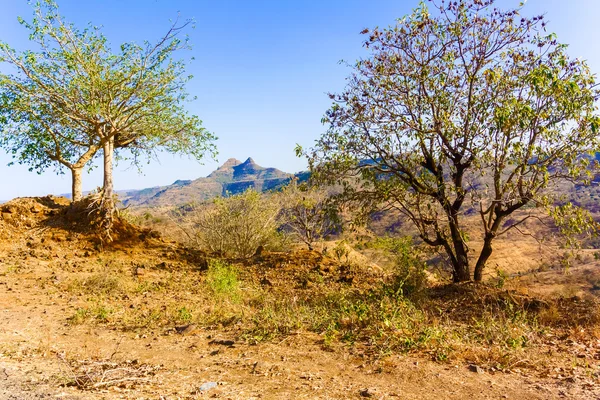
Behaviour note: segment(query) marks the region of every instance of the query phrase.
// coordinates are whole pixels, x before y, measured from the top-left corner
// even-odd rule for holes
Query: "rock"
[[[251,363],[252,367],[251,373],[253,374],[262,375],[266,374],[271,369],[269,365],[264,362],[260,361],[255,361],[257,362]]]
[[[16,206],[14,205],[7,205],[2,208],[3,213],[9,213],[11,214],[18,213],[18,210]]]
[[[211,341],[210,340],[209,344],[213,344],[225,346],[233,346],[235,343],[235,341],[231,340],[215,339]]]
[[[483,374],[485,372],[484,369],[476,365],[473,364],[469,366],[469,370],[478,374]]]
[[[214,388],[218,386],[217,382],[206,382],[201,385],[198,390],[202,392],[207,391]]]
[[[194,324],[186,324],[188,325],[176,326],[175,328],[176,332],[183,335],[189,334],[197,330],[197,326]]]
[[[272,286],[272,284],[270,280],[269,280],[265,277],[263,277],[260,282],[261,285],[266,286]]]
[[[373,390],[368,388],[364,388],[366,389],[361,389],[359,393],[360,395],[360,396],[369,398],[374,396],[375,394]]]

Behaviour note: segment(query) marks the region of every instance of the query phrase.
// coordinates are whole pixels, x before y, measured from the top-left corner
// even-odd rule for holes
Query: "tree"
[[[295,178],[286,186],[281,190],[280,197],[283,227],[292,233],[307,246],[309,250],[313,250],[313,244],[327,235],[335,232],[339,227],[337,221],[329,212],[328,203],[329,196],[326,191],[315,186],[304,183],[299,184]]]
[[[36,4],[34,21],[30,24],[22,19],[18,21],[32,32],[30,39],[39,46],[40,52],[26,51],[19,54],[5,43],[0,42],[0,61],[13,69],[14,75],[0,74],[0,113],[4,118],[0,127],[3,134],[1,144],[20,163],[30,165],[30,169],[41,173],[53,164],[60,173],[65,167],[72,172],[72,197],[75,202],[82,198],[81,181],[82,171],[101,147],[94,139],[91,132],[93,84],[87,77],[105,52],[105,41],[94,29],[81,32],[75,31],[73,27],[64,25],[56,13],[55,3]]]
[[[187,113],[183,106],[189,98],[184,86],[191,77],[186,75],[184,61],[174,59],[174,52],[189,48],[188,40],[178,38],[190,22],[179,25],[175,22],[164,36],[155,44],[145,42],[143,46],[132,43],[121,44],[119,53],[113,53],[99,28],[91,26],[82,31],[65,22],[59,14],[57,5],[51,0],[45,0],[35,5],[35,19],[30,23],[20,19],[21,24],[31,31],[30,37],[40,51],[26,51],[19,54],[4,43],[0,43],[0,60],[11,65],[17,72],[13,75],[0,74],[1,111],[5,117],[3,145],[22,161],[40,172],[53,163],[73,170],[73,199],[81,198],[80,171],[102,148],[104,173],[102,207],[106,212],[108,226],[112,223],[113,201],[113,166],[116,149],[128,149],[133,156],[133,162],[138,164],[142,156],[150,157],[162,149],[170,152],[188,154],[200,159],[207,153],[215,154],[214,136],[203,128],[198,117]]]
[[[399,210],[418,228],[421,239],[426,243],[443,249],[452,267],[454,281],[481,280],[484,267],[492,252],[492,240],[534,216],[531,212],[513,219],[508,216],[531,205],[550,209],[554,196],[552,189],[562,181],[588,180],[591,176],[591,157],[585,156],[598,148],[598,119],[594,102],[600,94],[585,61],[568,58],[565,45],[558,43],[554,34],[545,34],[544,17],[523,18],[519,9],[504,11],[494,8],[494,0],[459,0],[435,4],[435,16],[425,3],[389,28],[362,31],[368,36],[364,46],[371,51],[370,57],[357,61],[344,91],[329,96],[335,101],[322,120],[330,127],[308,154],[311,168],[321,181],[344,183],[343,198],[368,206],[386,207]],[[469,259],[468,236],[464,227],[464,213],[469,210],[479,213],[483,235],[483,246],[477,257],[473,276]]]

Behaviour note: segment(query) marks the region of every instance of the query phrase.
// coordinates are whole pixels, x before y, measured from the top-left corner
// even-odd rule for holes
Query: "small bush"
[[[81,280],[74,280],[69,286],[69,290],[98,295],[110,296],[124,292],[127,290],[125,280],[124,282],[124,277],[112,274],[108,272],[100,272]]]
[[[179,322],[186,323],[192,321],[193,317],[192,313],[191,312],[186,306],[179,308],[177,311],[177,317]]]
[[[411,238],[407,237],[396,238],[394,237],[379,238],[370,246],[389,252],[394,264],[394,277],[393,288],[395,292],[407,295],[420,292],[426,287],[427,277],[426,271],[427,265],[419,256],[418,252],[416,252]]]
[[[226,299],[237,302],[240,298],[240,290],[237,270],[231,265],[219,260],[212,260],[209,264],[206,279],[206,283],[215,296],[219,298]]]
[[[260,247],[268,247],[274,242],[278,242],[277,234],[278,220],[280,207],[272,197],[250,190],[241,194],[215,199],[212,206],[192,211],[191,222],[191,232],[189,236],[194,237],[197,244],[209,252],[223,257],[246,258],[253,256]]]
[[[279,195],[282,205],[281,211],[282,225],[280,228],[288,232],[308,246],[308,250],[313,250],[313,245],[327,236],[340,230],[338,216],[333,213],[329,206],[328,202],[329,196],[325,190],[316,188],[305,183],[299,185],[296,180],[292,180],[289,185],[283,188]]]

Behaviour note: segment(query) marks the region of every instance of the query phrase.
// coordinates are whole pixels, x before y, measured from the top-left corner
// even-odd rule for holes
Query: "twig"
[[[127,378],[117,379],[115,380],[103,382],[99,382],[93,385],[93,388],[96,388],[112,386],[125,382],[142,382],[149,383],[151,380],[147,378],[129,377]]]
[[[111,355],[109,356],[109,360],[112,360],[114,356],[115,356],[118,351],[119,347],[122,342],[124,338],[123,335],[119,340],[117,344],[116,345],[115,349]]]
[[[530,362],[530,360],[528,359],[521,359],[511,364],[506,367],[507,370],[523,362]]]

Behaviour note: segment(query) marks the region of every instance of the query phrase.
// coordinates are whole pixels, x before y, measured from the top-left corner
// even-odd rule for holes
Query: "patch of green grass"
[[[186,306],[179,308],[177,311],[177,316],[179,321],[183,323],[188,323],[192,321],[193,316],[191,312]]]
[[[78,308],[72,316],[70,316],[67,320],[69,324],[74,325],[78,325],[82,324],[87,321],[90,316],[90,312],[89,309],[85,308]]]
[[[113,310],[109,307],[101,304],[90,307],[78,308],[72,316],[67,319],[68,323],[72,325],[79,325],[91,320],[102,323],[107,323],[111,314],[113,314]]]
[[[217,298],[230,301],[236,303],[240,301],[240,284],[238,278],[238,272],[235,267],[221,260],[211,260],[209,263],[208,270],[206,276],[206,283],[208,287]]]
[[[108,307],[102,305],[98,305],[93,311],[93,315],[96,320],[100,322],[104,323],[108,322],[109,318],[113,311]]]

